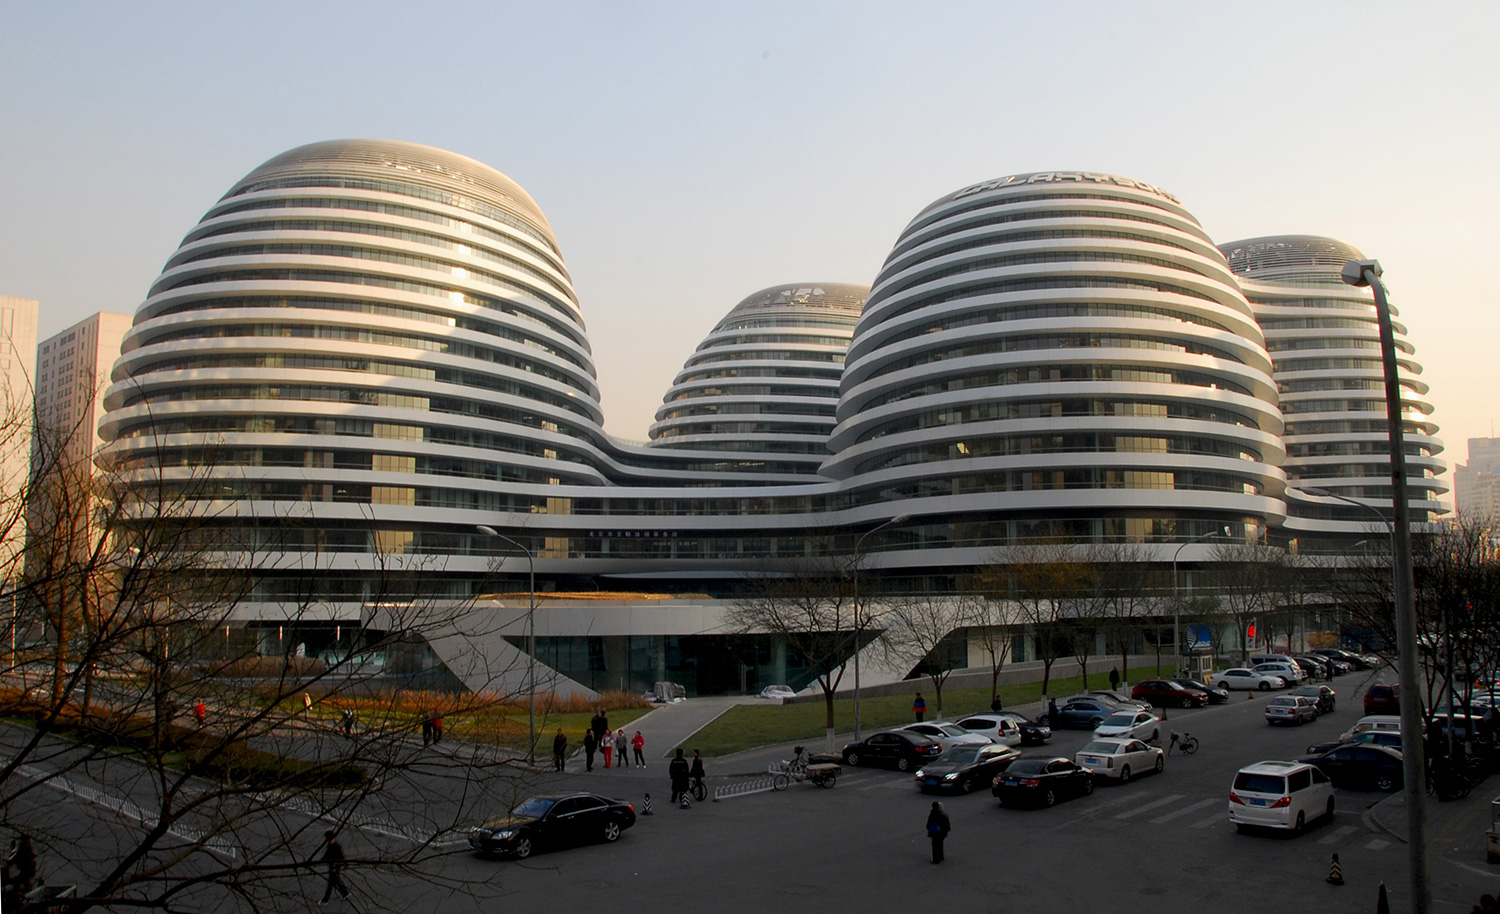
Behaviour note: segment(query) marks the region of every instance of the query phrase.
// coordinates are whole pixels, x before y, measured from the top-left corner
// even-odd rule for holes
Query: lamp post
[[[499,532],[488,525],[477,525],[476,529],[485,535],[499,539],[521,551],[527,558],[528,570],[527,656],[528,708],[529,720],[527,762],[533,764],[536,741],[535,684],[535,626],[536,594],[534,572],[534,559],[531,550],[516,540]]]
[[[885,521],[861,535],[856,542],[854,553],[853,579],[854,627],[854,684],[853,695],[854,717],[854,739],[857,743],[861,738],[861,689],[860,668],[861,638],[862,630],[860,596],[860,569],[863,555],[862,548],[865,540],[873,534],[888,527],[906,522],[913,516],[909,513],[904,513]]]
[[[1414,699],[1402,702],[1400,711],[1402,730],[1408,737],[1403,744],[1403,769],[1407,814],[1407,841],[1413,914],[1430,914],[1432,904],[1427,856],[1428,841],[1425,794],[1425,765],[1421,709],[1414,697],[1420,694],[1410,519],[1402,422],[1402,400],[1392,320],[1378,260],[1351,260],[1344,265],[1340,278],[1351,286],[1371,288],[1379,327],[1385,390],[1392,490],[1392,546],[1393,588],[1398,644],[1398,673],[1402,692]]]
[[[1230,529],[1227,525],[1217,530],[1206,533],[1188,540],[1180,544],[1174,552],[1172,562],[1172,569],[1174,616],[1174,675],[1180,675],[1182,668],[1181,661],[1182,657],[1180,631],[1180,593],[1178,581],[1178,558],[1182,549],[1189,545],[1212,537],[1221,536],[1227,538],[1231,535]]]

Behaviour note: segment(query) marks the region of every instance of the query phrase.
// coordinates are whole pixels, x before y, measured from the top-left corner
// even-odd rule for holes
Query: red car
[[[1369,686],[1364,697],[1364,714],[1369,715],[1399,715],[1400,708],[1399,684],[1393,683],[1384,684],[1374,684]]]
[[[1207,692],[1186,687],[1174,681],[1157,679],[1144,681],[1132,687],[1131,698],[1149,701],[1155,706],[1189,708],[1202,707],[1211,699]]]

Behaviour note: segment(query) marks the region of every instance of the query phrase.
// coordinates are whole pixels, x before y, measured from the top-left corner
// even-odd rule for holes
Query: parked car
[[[757,697],[765,699],[785,700],[795,698],[796,693],[788,686],[780,684],[775,684],[766,686],[758,693]]]
[[[1216,687],[1227,690],[1250,690],[1267,691],[1284,688],[1287,682],[1279,676],[1263,674],[1247,668],[1231,668],[1214,675],[1211,680]]]
[[[1106,737],[1138,739],[1152,741],[1159,741],[1161,719],[1148,711],[1121,710],[1114,713],[1094,729],[1095,739]]]
[[[636,815],[631,804],[588,793],[532,797],[524,800],[503,817],[473,828],[468,832],[468,842],[471,848],[483,854],[504,854],[524,860],[537,850],[555,849],[592,841],[615,842],[622,832],[635,824]]]
[[[1229,696],[1227,688],[1218,688],[1200,680],[1188,678],[1170,680],[1189,689],[1195,689],[1206,692],[1210,704],[1217,704],[1227,702]]]
[[[1400,750],[1368,743],[1364,744],[1348,744],[1337,747],[1325,753],[1304,758],[1302,761],[1315,765],[1329,777],[1335,787],[1346,789],[1371,789],[1388,792],[1399,789],[1403,784],[1403,758]]]
[[[926,763],[914,773],[916,783],[920,791],[956,791],[967,794],[977,787],[988,784],[1014,760],[1020,757],[1020,751],[1014,747],[992,743],[981,745],[961,745],[947,751],[937,760]]]
[[[1369,715],[1400,715],[1400,694],[1399,683],[1378,683],[1368,686],[1364,698],[1364,714]]]
[[[1049,711],[1044,722],[1054,729],[1066,728],[1073,729],[1094,729],[1118,709],[1114,705],[1098,699],[1088,698],[1075,698],[1058,708],[1056,716]]]
[[[1164,751],[1159,747],[1150,745],[1138,739],[1096,738],[1085,745],[1075,756],[1075,762],[1081,767],[1100,777],[1112,778],[1123,784],[1128,782],[1134,774],[1150,771],[1161,772],[1164,768]]]
[[[1042,744],[1051,738],[1051,729],[1016,712],[1001,711],[975,714],[960,718],[956,726],[985,736],[995,742],[1006,745]]]
[[[1137,707],[1143,709],[1148,709],[1152,706],[1149,701],[1136,698],[1132,696],[1127,696],[1117,691],[1109,690],[1092,690],[1085,694],[1089,697],[1102,699],[1107,702],[1112,702],[1119,707]]]
[[[1307,680],[1332,680],[1334,671],[1331,666],[1331,662],[1322,658],[1314,659],[1292,655],[1288,660],[1299,667],[1306,675]]]
[[[861,741],[844,746],[841,752],[843,763],[852,767],[863,765],[893,765],[900,771],[913,770],[939,757],[944,752],[940,743],[922,734],[899,730],[893,730],[873,734]]]
[[[1382,730],[1401,734],[1401,722],[1399,716],[1391,715],[1369,715],[1361,718],[1340,736],[1340,742],[1346,742],[1361,733],[1371,730]]]
[[[1314,700],[1303,696],[1285,695],[1271,699],[1263,712],[1268,724],[1286,723],[1299,724],[1316,720],[1318,713]]]
[[[1377,745],[1402,750],[1402,738],[1399,731],[1379,730],[1367,730],[1353,736],[1346,740],[1339,740],[1311,745],[1307,749],[1307,755],[1315,755],[1322,754],[1344,745]]]
[[[1195,688],[1189,688],[1175,681],[1157,679],[1143,681],[1132,688],[1132,697],[1148,701],[1157,706],[1189,708],[1202,707],[1211,699],[1207,691]]]
[[[1093,793],[1094,783],[1092,774],[1067,758],[1023,757],[1012,762],[992,783],[992,792],[1002,806],[1030,805],[1051,807],[1059,800],[1074,796],[1087,795]]]
[[[1299,684],[1308,678],[1307,673],[1299,666],[1290,660],[1267,662],[1255,664],[1252,669],[1257,672],[1264,674],[1277,676],[1284,680],[1288,686]]]
[[[1299,658],[1310,660],[1322,664],[1335,676],[1343,675],[1352,672],[1354,668],[1350,662],[1335,657],[1312,653],[1310,653]]]
[[[1311,650],[1313,654],[1331,657],[1350,664],[1352,669],[1357,670],[1371,669],[1375,664],[1369,663],[1370,659],[1358,654],[1338,648],[1319,648]]]
[[[1242,767],[1236,774],[1229,796],[1229,815],[1239,832],[1253,826],[1290,830],[1296,833],[1302,832],[1308,822],[1321,817],[1333,818],[1335,805],[1331,782],[1321,770],[1307,762],[1271,760]]]
[[[920,722],[897,728],[901,730],[920,734],[936,740],[945,752],[959,745],[985,745],[995,742],[986,735],[976,733],[952,723],[928,722]]]
[[[1313,700],[1317,708],[1319,715],[1334,712],[1336,705],[1336,692],[1331,686],[1320,684],[1314,685],[1310,684],[1296,687],[1289,694],[1293,696],[1307,697]]]

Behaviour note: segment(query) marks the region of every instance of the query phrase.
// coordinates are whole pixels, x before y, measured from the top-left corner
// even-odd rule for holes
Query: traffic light
[[[1256,626],[1253,621],[1248,625],[1247,636],[1247,640],[1252,640],[1255,638]]]

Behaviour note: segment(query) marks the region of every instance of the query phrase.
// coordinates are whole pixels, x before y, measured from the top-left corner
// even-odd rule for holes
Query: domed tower
[[[241,526],[260,547],[312,552],[467,555],[474,526],[553,484],[602,485],[597,446],[604,439],[595,372],[579,306],[551,228],[532,198],[508,177],[473,159],[425,146],[378,139],[313,143],[274,157],[233,186],[185,237],[140,306],[113,373],[102,430],[112,459],[122,468],[173,467],[194,479],[196,497],[215,499],[214,518]],[[361,583],[345,583],[347,598],[365,598]]]
[[[964,188],[929,205],[905,228],[877,278],[847,356],[827,474],[847,481],[850,504],[877,503],[886,514],[922,513],[957,544],[982,548],[1045,537],[1084,541],[1206,538],[1230,524],[1236,536],[1252,537],[1283,519],[1281,421],[1260,328],[1219,252],[1189,212],[1170,194],[1145,182],[1084,171],[1013,175]]]
[[[762,290],[741,301],[717,324],[684,365],[665,396],[650,432],[652,447],[722,452],[745,461],[777,454],[779,466],[814,475],[828,454],[827,437],[833,428],[844,355],[870,287],[857,285],[825,283],[777,286]]]
[[[1389,514],[1391,499],[1389,450],[1383,367],[1378,324],[1370,290],[1344,284],[1339,273],[1346,261],[1365,259],[1358,249],[1334,239],[1301,234],[1248,239],[1219,246],[1246,293],[1265,336],[1284,413],[1289,516],[1286,526],[1288,535],[1305,537],[1331,534],[1364,535],[1379,513]],[[1391,307],[1403,396],[1405,441],[1413,520],[1423,521],[1444,509],[1437,497],[1448,490],[1440,478],[1445,469],[1427,395],[1428,385],[1419,378],[1422,369],[1395,308]],[[1334,499],[1304,495],[1299,488],[1315,487],[1368,506],[1364,508]]]

